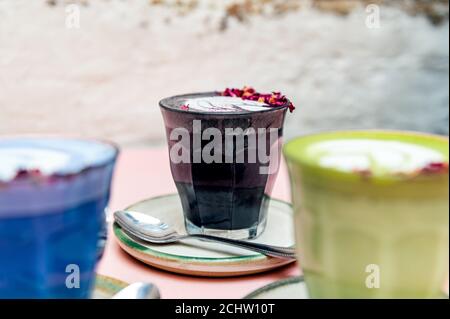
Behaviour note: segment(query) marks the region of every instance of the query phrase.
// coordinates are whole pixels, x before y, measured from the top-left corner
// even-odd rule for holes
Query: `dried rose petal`
[[[16,174],[15,179],[25,178],[32,177],[43,177],[43,176],[42,172],[38,169],[31,169],[29,170],[23,169],[19,170],[18,170]]]
[[[355,169],[352,171],[356,174],[360,175],[363,179],[367,179],[371,177],[372,175],[372,171],[369,169]]]
[[[446,173],[449,171],[449,163],[445,162],[434,162],[427,165],[421,169],[421,173],[429,174],[433,174]]]
[[[243,90],[245,94],[246,93],[247,93],[251,95],[252,94],[256,93],[255,89],[254,88],[245,86]]]
[[[189,110],[189,105],[188,104],[184,104],[180,106],[180,109],[183,110]]]
[[[251,87],[246,86],[242,89],[232,88],[227,88],[219,94],[223,96],[238,97],[247,100],[256,101],[261,102],[273,107],[278,107],[286,105],[289,108],[290,112],[293,112],[295,108],[293,104],[283,95],[279,92],[273,92],[270,94],[264,94],[258,93],[255,89]]]

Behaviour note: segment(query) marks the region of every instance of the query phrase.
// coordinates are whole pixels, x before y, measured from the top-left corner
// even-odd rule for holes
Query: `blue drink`
[[[118,149],[108,144],[94,141],[50,138],[10,138],[0,140],[0,298],[88,298],[95,279],[94,271],[97,258],[97,244],[99,232],[104,223],[104,211],[109,200],[111,179]]]

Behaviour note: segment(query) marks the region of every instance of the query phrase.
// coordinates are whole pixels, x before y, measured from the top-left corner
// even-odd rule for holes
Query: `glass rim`
[[[448,136],[429,133],[415,131],[382,129],[357,129],[353,130],[332,130],[313,133],[295,137],[286,142],[283,147],[283,155],[287,161],[309,170],[313,170],[319,173],[328,175],[331,179],[338,178],[360,180],[360,174],[353,172],[348,172],[329,167],[325,167],[313,162],[301,154],[305,149],[306,145],[312,145],[317,138],[317,142],[322,141],[339,140],[347,138],[365,138],[377,140],[389,140],[396,141],[396,136],[401,141],[425,147],[427,146],[411,140],[402,140],[401,137],[408,139],[418,138],[425,140],[433,141],[437,144],[441,143],[443,150],[437,147],[429,146],[428,147],[444,155],[444,161],[449,162],[448,148],[449,140]],[[368,177],[370,180],[384,182],[397,182],[411,180],[409,174],[404,175],[387,174],[385,175],[376,175]],[[294,146],[302,141],[306,141],[302,147],[300,152]],[[441,176],[443,175],[448,176],[448,172],[444,174],[435,174]],[[383,139],[382,137],[390,137],[393,139]],[[445,150],[445,145],[447,145],[447,153]],[[313,141],[308,141],[309,138]]]
[[[107,166],[116,161],[120,153],[120,148],[117,143],[110,140],[100,138],[88,137],[83,137],[75,135],[63,134],[49,134],[32,133],[28,134],[0,134],[0,142],[8,140],[20,139],[39,140],[58,140],[77,141],[93,143],[110,146],[113,151],[112,155],[107,157],[102,163],[88,165],[79,171],[75,173],[61,173],[61,172],[47,175],[50,177],[65,177],[74,175],[81,174],[92,169],[101,168]],[[7,184],[12,182],[17,181],[14,177],[12,180],[4,182],[0,181],[0,184]]]
[[[171,107],[168,102],[169,101],[175,99],[200,97],[221,96],[220,92],[214,91],[207,92],[203,92],[191,93],[176,95],[164,98],[159,101],[159,107],[169,111],[184,113],[186,114],[199,115],[203,115],[226,116],[246,116],[254,114],[268,113],[281,110],[288,110],[288,103],[281,106],[272,107],[268,105],[267,110],[248,111],[242,112],[212,112],[194,111],[179,109],[181,108]]]

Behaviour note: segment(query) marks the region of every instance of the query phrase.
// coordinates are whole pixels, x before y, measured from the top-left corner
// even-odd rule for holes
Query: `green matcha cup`
[[[330,132],[296,138],[286,144],[283,151],[288,164],[295,215],[296,240],[300,262],[311,298],[437,298],[443,296],[441,291],[449,269],[449,177],[448,173],[449,141],[446,137],[409,132],[393,131],[348,131],[344,132]],[[406,142],[408,148],[413,145],[437,154],[441,159],[419,169],[401,172],[389,167],[389,159],[399,162],[399,156],[406,163],[419,161],[421,155],[397,153],[396,147],[402,148]],[[339,146],[340,141],[357,141],[353,150],[345,150],[348,145]],[[380,153],[373,149],[380,141],[390,145]],[[348,157],[325,158],[335,152],[349,152]],[[364,156],[370,159],[370,168],[364,167]],[[327,153],[327,146],[332,144],[335,149]],[[349,170],[353,160],[357,169]]]

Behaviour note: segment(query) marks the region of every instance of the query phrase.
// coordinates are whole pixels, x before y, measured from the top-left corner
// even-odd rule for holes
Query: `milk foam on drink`
[[[12,138],[0,140],[0,182],[7,182],[11,180],[21,171],[28,171],[37,170],[43,175],[49,176],[55,174],[63,175],[77,173],[88,167],[99,165],[111,158],[116,152],[115,148],[107,144],[87,142],[82,140],[71,140],[69,144],[67,140],[61,139],[46,138],[42,139]]]
[[[420,169],[431,163],[444,161],[443,154],[435,150],[420,145],[398,141],[382,141],[366,139],[345,139],[343,140],[336,140],[319,142],[308,147],[306,151],[310,157],[316,158],[320,166],[347,172],[362,171],[366,170],[379,175],[397,173],[409,173]]]
[[[248,100],[244,100],[240,98],[236,97],[220,96],[207,96],[205,97],[198,97],[186,99],[182,105],[187,106],[187,109],[191,111],[206,112],[253,112],[267,110],[269,106],[262,102]]]

